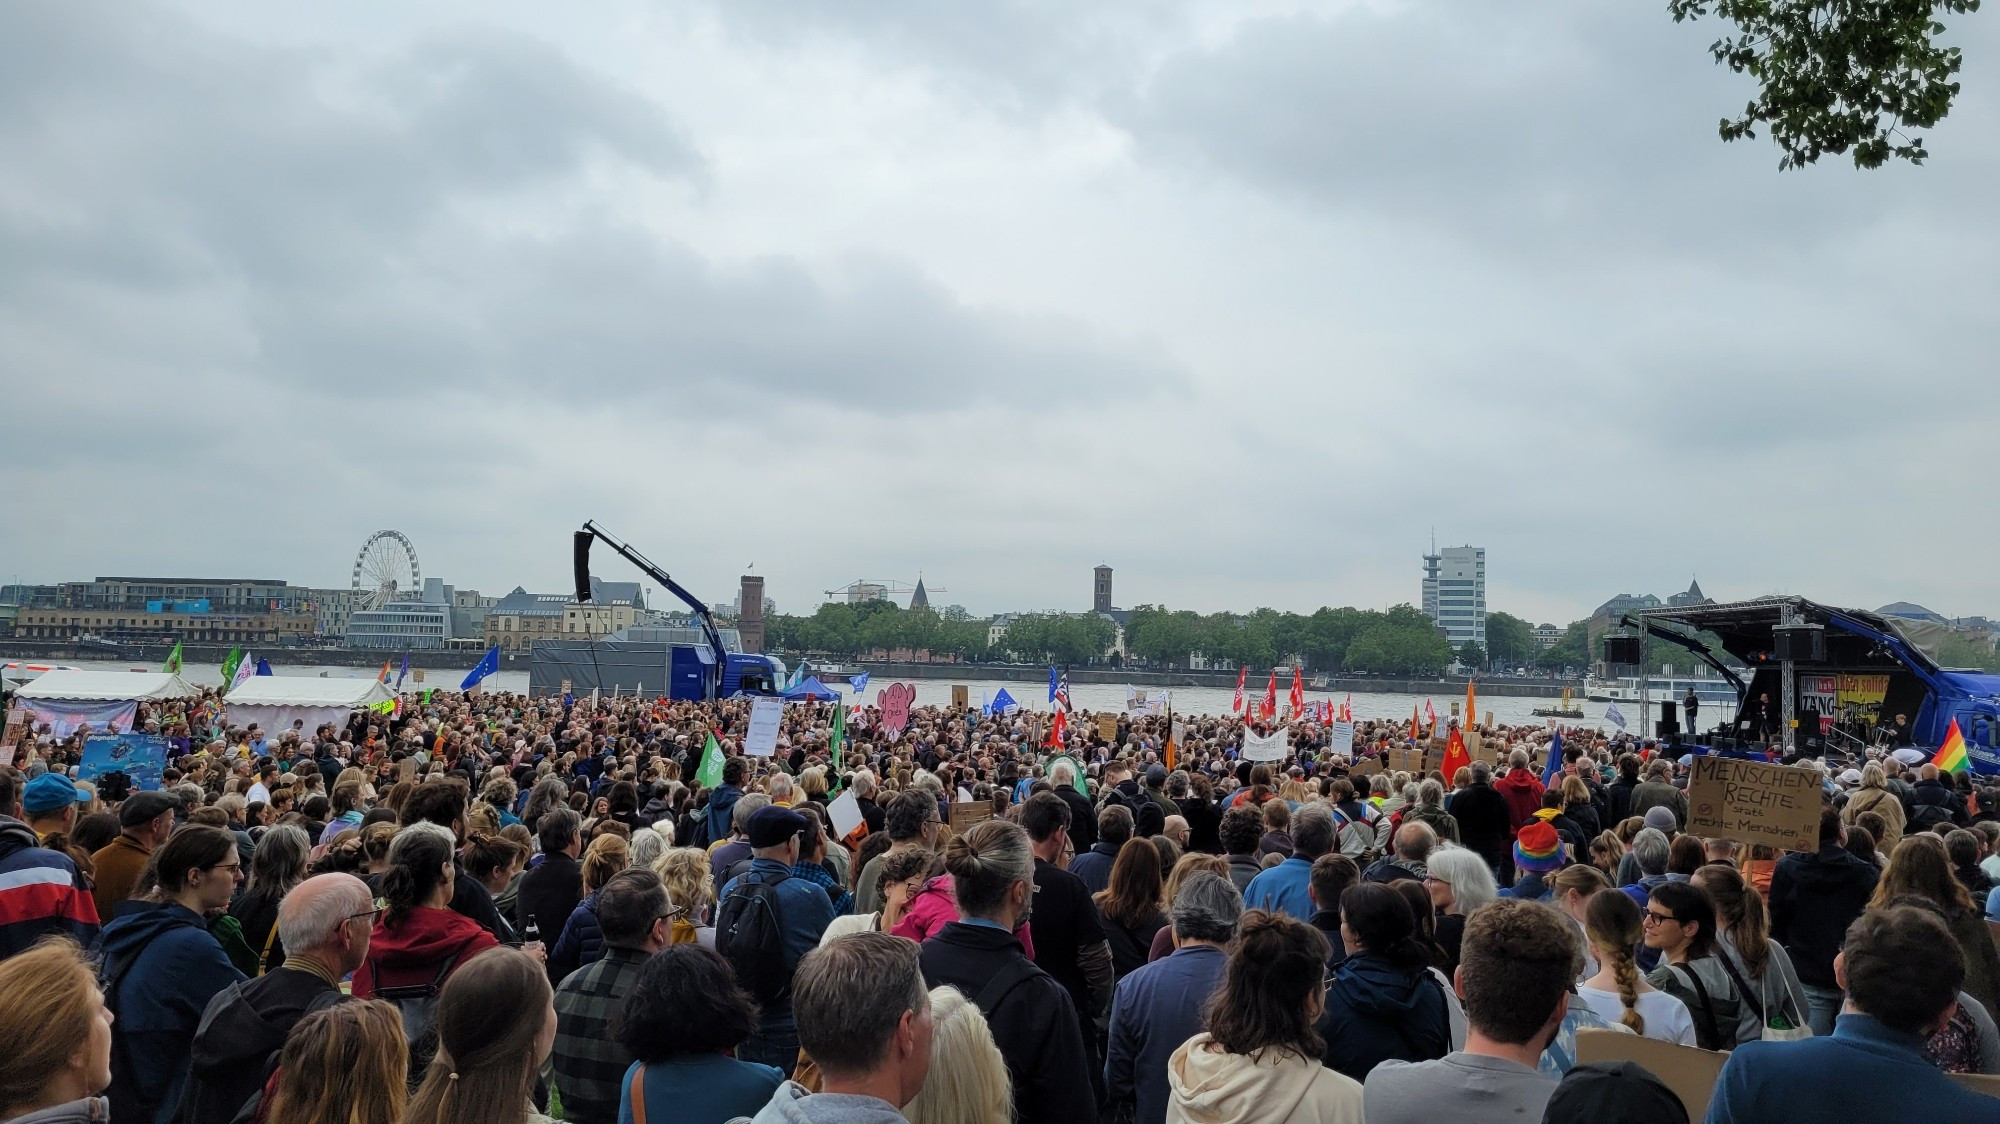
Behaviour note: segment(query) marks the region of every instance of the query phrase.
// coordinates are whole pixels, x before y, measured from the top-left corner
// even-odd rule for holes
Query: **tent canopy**
[[[799,684],[782,692],[782,697],[788,700],[807,700],[818,699],[833,700],[839,697],[835,691],[825,686],[817,676],[808,678]]]
[[[199,690],[173,673],[81,670],[51,670],[19,689],[16,694],[23,699],[112,701],[197,697]]]
[[[260,676],[249,677],[228,692],[225,701],[231,708],[245,705],[271,707],[342,707],[353,708],[391,701],[397,696],[376,677],[340,679],[297,676]]]

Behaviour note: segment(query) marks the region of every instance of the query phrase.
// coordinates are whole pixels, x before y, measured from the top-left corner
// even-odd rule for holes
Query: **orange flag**
[[[1475,687],[1473,682],[1469,677],[1466,695],[1464,727],[1469,729],[1476,725]],[[1447,773],[1447,778],[1451,774]]]
[[[1453,728],[1450,732],[1446,751],[1441,768],[1446,784],[1450,784],[1458,769],[1469,767],[1472,762],[1459,729]]]
[[[1412,723],[1410,729],[1410,736],[1412,741],[1416,742],[1421,740],[1419,720],[1417,709],[1413,703],[1413,710]]]

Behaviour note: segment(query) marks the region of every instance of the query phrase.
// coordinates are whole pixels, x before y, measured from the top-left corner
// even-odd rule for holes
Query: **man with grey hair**
[[[238,982],[215,996],[208,1005],[192,1041],[192,1066],[184,1100],[185,1120],[230,1120],[265,1083],[292,1027],[313,1011],[343,1000],[338,982],[359,967],[367,955],[377,905],[365,883],[349,874],[322,874],[299,883],[281,901],[276,927],[287,956],[282,966],[256,978]]]
[[[1427,875],[1427,862],[1438,841],[1436,833],[1431,826],[1421,821],[1411,820],[1401,824],[1396,833],[1393,853],[1378,860],[1367,868],[1362,877],[1365,882],[1390,883],[1400,880],[1423,881]]]
[[[784,1082],[754,1118],[737,1118],[732,1124],[800,1124],[805,1121],[850,1124],[904,1124],[900,1110],[920,1093],[930,1067],[933,1028],[930,1001],[914,942],[877,932],[861,932],[835,939],[802,959],[793,981],[792,1004],[796,1014],[799,1044],[821,1069],[821,1092],[813,1093],[791,1081]]]
[[[853,772],[849,785],[856,795],[857,805],[869,833],[885,830],[885,811],[875,798],[878,788],[878,781],[875,774],[866,767]]]
[[[1110,1106],[1135,1105],[1137,1124],[1164,1124],[1168,1103],[1167,1064],[1176,1049],[1203,1029],[1202,1008],[1221,982],[1229,959],[1225,948],[1234,935],[1245,907],[1242,895],[1227,877],[1203,870],[1184,879],[1171,906],[1173,953],[1133,971],[1117,984],[1110,1021],[1105,1080]]]
[[[1666,834],[1655,828],[1648,827],[1639,831],[1633,838],[1629,855],[1638,868],[1639,876],[1635,882],[1621,886],[1622,891],[1634,899],[1641,909],[1645,909],[1654,888],[1677,877],[1666,873],[1670,855],[1670,844]],[[1642,971],[1651,971],[1659,963],[1659,951],[1642,945],[1638,951],[1638,960]]]

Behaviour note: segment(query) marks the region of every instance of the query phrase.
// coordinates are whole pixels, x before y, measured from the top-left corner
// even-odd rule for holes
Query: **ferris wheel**
[[[353,567],[352,586],[355,611],[381,609],[401,595],[409,595],[421,586],[421,574],[416,552],[408,537],[396,530],[379,530],[368,537],[358,553]]]

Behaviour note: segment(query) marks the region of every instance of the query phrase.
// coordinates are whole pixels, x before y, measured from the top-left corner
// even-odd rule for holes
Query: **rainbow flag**
[[[1966,747],[1955,718],[1950,721],[1943,743],[1931,762],[1943,772],[1960,773],[1970,770]]]

